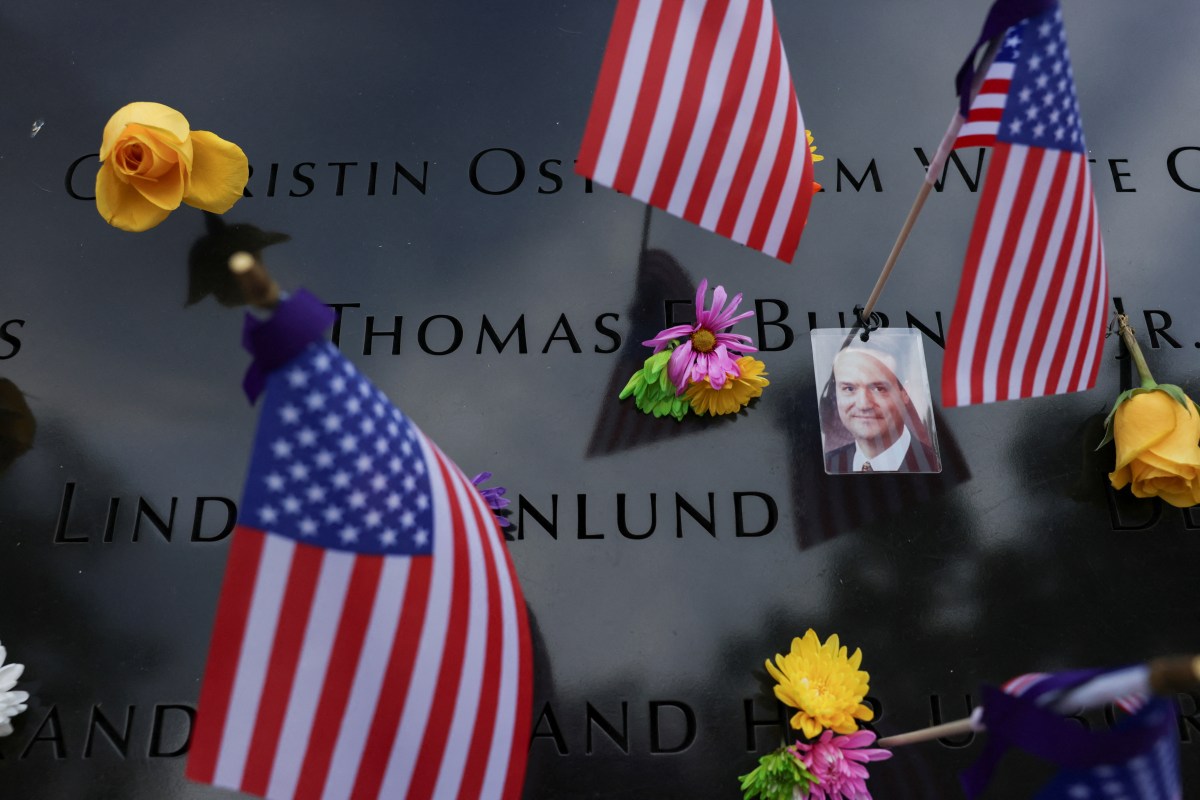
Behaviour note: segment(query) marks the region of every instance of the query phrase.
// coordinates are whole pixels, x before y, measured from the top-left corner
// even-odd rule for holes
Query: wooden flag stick
[[[1101,686],[1087,685],[1078,690],[1067,693],[1052,704],[1058,712],[1072,712],[1081,707],[1085,709],[1100,706],[1125,696],[1138,693],[1168,694],[1194,691],[1200,687],[1200,656],[1175,656],[1155,659],[1142,666],[1119,671],[1096,681]],[[909,732],[879,739],[877,745],[887,749],[986,729],[974,716],[973,716]]]
[[[282,290],[266,269],[262,262],[250,252],[239,251],[232,254],[228,261],[228,267],[237,280],[245,301],[249,304],[262,309],[273,309],[279,302]]]
[[[947,737],[956,736],[980,730],[981,726],[969,717],[881,739],[876,742],[879,747],[890,748]]]
[[[861,315],[863,320],[868,320],[876,304],[931,190],[941,174],[960,130],[965,120],[956,109],[938,148],[928,167],[924,180],[893,246]],[[1004,37],[1003,33],[990,41],[980,62],[969,95],[968,108],[980,90],[987,72],[995,58]]]

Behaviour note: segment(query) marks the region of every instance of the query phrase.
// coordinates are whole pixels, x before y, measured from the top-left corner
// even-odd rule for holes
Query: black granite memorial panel
[[[34,699],[0,746],[0,798],[178,800],[232,796],[182,778],[195,705],[256,414],[241,394],[240,316],[208,298],[189,307],[189,262],[213,242],[201,212],[184,208],[149,233],[129,234],[107,227],[91,202],[102,124],[129,100],[161,100],[244,147],[254,169],[245,195],[223,222],[287,235],[263,256],[283,284],[308,287],[340,311],[334,342],[470,474],[490,469],[514,500],[509,546],[526,594],[537,656],[526,798],[737,798],[737,777],[785,733],[762,663],[810,627],[863,648],[878,732],[892,733],[967,714],[982,683],[1029,671],[1112,664],[1196,648],[1200,516],[1110,490],[1111,449],[1092,452],[1122,375],[1115,340],[1108,342],[1097,388],[1087,393],[936,412],[944,472],[849,481],[824,474],[808,330],[845,325],[871,288],[954,105],[951,76],[977,34],[986,3],[776,3],[804,117],[826,159],[815,168],[821,184],[794,264],[786,266],[598,186],[572,172],[615,3],[150,3],[80,4],[47,0],[1,11],[0,196],[0,375],[20,388],[37,425],[35,445],[0,474],[0,635]],[[1200,95],[1195,90],[1200,10],[1067,0],[1065,8],[1114,295],[1131,315],[1156,375],[1200,394],[1200,285],[1194,276],[1200,184]],[[702,277],[744,294],[758,321],[738,327],[758,342],[773,384],[748,413],[732,420],[653,421],[615,400],[620,387],[648,352],[638,343],[687,310]],[[922,331],[934,392],[986,156],[963,150],[930,200],[879,307],[889,325]],[[980,751],[970,736],[906,748],[872,770],[871,790],[882,800],[961,797],[956,776]],[[1200,696],[1179,697],[1185,797],[1200,792]],[[1017,798],[1045,774],[1040,765],[1015,759],[994,797]],[[1079,724],[1103,728],[1115,719],[1111,708],[1081,715]]]

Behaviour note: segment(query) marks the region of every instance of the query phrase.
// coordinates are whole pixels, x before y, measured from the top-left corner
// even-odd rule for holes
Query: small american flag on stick
[[[215,623],[187,773],[189,778],[279,800],[460,797],[517,799],[521,792],[530,724],[531,682],[530,640],[523,598],[499,528],[482,497],[461,471],[322,336],[333,314],[312,296],[302,291],[285,301],[267,323],[248,320],[247,344],[257,357],[247,388],[254,394],[265,383],[266,393]]]
[[[1182,792],[1175,708],[1167,697],[1150,695],[1147,685],[1148,667],[1142,665],[1114,670],[1080,670],[1057,673],[1031,673],[1010,680],[1000,690],[984,687],[981,714],[977,728],[986,728],[989,737],[977,762],[962,774],[962,783],[968,799],[980,796],[1000,769],[1001,760],[1009,748],[1021,749],[1057,767],[1054,775],[1036,794],[1037,800],[1071,800],[1093,798],[1126,798],[1130,800],[1180,800]],[[1111,730],[1090,730],[1061,715],[1111,701],[1131,716],[1119,720]]]
[[[1104,336],[1107,283],[1104,255],[1072,72],[1058,3],[998,0],[990,15],[1020,7],[1043,7],[1003,30],[1000,48],[954,146],[992,146],[993,154],[973,227],[947,343],[942,382],[943,403],[946,407],[1087,390],[1095,384]]]
[[[770,1],[762,0],[619,0],[577,163],[578,171],[602,184],[786,262],[794,258],[812,197],[812,164],[802,117]]]

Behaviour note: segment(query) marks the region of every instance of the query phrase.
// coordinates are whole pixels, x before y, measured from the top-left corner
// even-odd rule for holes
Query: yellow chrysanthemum
[[[805,129],[806,139],[811,155],[811,160],[816,163],[824,160],[824,156],[817,153],[817,149],[814,143],[814,138],[810,130]]]
[[[799,729],[810,738],[815,738],[826,728],[841,734],[853,733],[858,727],[857,720],[871,721],[874,712],[862,702],[868,690],[869,674],[858,669],[862,658],[861,649],[856,649],[852,656],[847,656],[847,648],[840,645],[838,636],[834,633],[823,645],[813,630],[809,629],[803,638],[794,638],[788,655],[775,655],[776,662],[766,661],[766,669],[778,683],[774,691],[780,701],[799,710],[791,719],[791,727]]]
[[[721,415],[735,413],[748,404],[750,400],[761,395],[763,388],[770,383],[765,377],[765,364],[749,356],[743,356],[736,361],[740,374],[727,373],[728,377],[723,387],[718,390],[712,388],[707,377],[701,380],[690,383],[684,394],[697,414]]]
[[[814,143],[814,138],[810,130],[806,129],[805,133],[811,156],[811,160],[814,164],[824,160],[824,156],[817,153],[817,149]],[[813,193],[821,192],[821,185],[814,180],[812,186]]]

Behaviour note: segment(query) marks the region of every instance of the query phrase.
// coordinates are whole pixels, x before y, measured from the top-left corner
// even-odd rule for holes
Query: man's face
[[[892,361],[888,356],[846,349],[835,359],[834,374],[838,411],[842,422],[860,444],[871,444],[871,450],[880,451],[887,448],[899,438],[904,428],[904,392],[895,382],[892,364],[885,364],[885,360]]]

